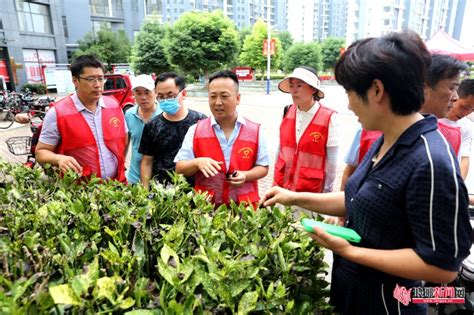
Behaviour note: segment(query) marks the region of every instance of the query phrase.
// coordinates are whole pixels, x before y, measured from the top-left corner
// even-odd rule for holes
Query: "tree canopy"
[[[315,41],[310,43],[297,43],[291,46],[285,54],[283,59],[282,66],[284,72],[289,73],[295,68],[302,65],[313,67],[315,70],[320,71],[322,67],[321,66],[321,53],[319,45]]]
[[[281,42],[282,50],[283,55],[293,44],[294,41],[292,36],[290,32],[286,31],[284,31],[276,34],[277,38],[279,38]]]
[[[235,61],[238,52],[239,44],[238,35],[234,23],[228,18],[223,15],[221,11],[215,11],[213,12],[190,12],[183,14],[169,30],[165,37],[165,51],[171,64],[177,65],[181,70],[187,74],[196,74],[212,72],[225,66]]]
[[[340,56],[340,49],[345,47],[345,40],[341,38],[329,37],[322,42],[321,46],[321,50],[324,69],[327,70],[334,69],[336,63]]]
[[[140,32],[136,35],[134,44],[132,48],[132,52],[131,59],[132,69],[136,72],[147,74],[153,73],[157,74],[166,71],[170,71],[172,67],[168,61],[162,41],[165,36],[166,31],[165,27],[153,21],[146,21],[142,26]]]
[[[104,63],[108,64],[109,69],[113,63],[128,63],[131,50],[130,42],[127,37],[124,30],[120,30],[115,33],[108,29],[100,29],[95,36],[92,32],[87,33],[84,38],[78,41],[79,49],[74,52],[73,57],[77,57],[86,54],[91,54],[96,56]]]
[[[261,70],[263,74],[267,66],[267,56],[262,54],[263,43],[266,38],[267,40],[267,25],[262,20],[258,20],[254,25],[251,34],[246,36],[239,59],[241,65],[250,67],[257,70]],[[271,68],[274,69],[280,67],[281,55],[281,45],[280,40],[276,37],[275,54],[271,56]]]

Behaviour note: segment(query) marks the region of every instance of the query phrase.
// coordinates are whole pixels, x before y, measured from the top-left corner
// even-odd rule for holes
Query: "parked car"
[[[132,92],[132,87],[131,78],[129,75],[121,74],[108,74],[104,76],[107,78],[104,88],[103,95],[115,97],[119,103],[124,113],[129,109],[133,107],[135,103]]]

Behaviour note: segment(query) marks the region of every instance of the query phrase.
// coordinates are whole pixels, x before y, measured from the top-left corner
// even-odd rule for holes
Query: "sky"
[[[472,1],[466,1],[466,6],[464,15],[462,31],[461,32],[460,41],[464,44],[469,47],[473,47],[474,49],[474,37],[473,33],[474,27],[474,1],[470,0]]]

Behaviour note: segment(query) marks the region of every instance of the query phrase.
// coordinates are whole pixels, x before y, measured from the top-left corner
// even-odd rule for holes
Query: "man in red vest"
[[[71,64],[72,79],[77,92],[60,100],[47,113],[44,120],[43,127],[35,153],[37,162],[44,164],[48,163],[59,168],[61,172],[73,171],[86,177],[94,174],[98,177],[106,179],[114,179],[126,183],[124,168],[125,158],[125,149],[127,141],[127,130],[122,111],[115,99],[111,97],[102,96],[105,81],[103,64],[95,57],[88,55],[77,57]]]
[[[274,183],[279,186],[292,191],[323,192],[332,192],[336,169],[338,148],[337,129],[334,120],[334,111],[320,104],[320,100],[325,96],[320,87],[320,81],[314,69],[306,66],[302,66],[295,69],[292,74],[279,83],[279,89],[285,93],[291,93],[293,102],[286,113],[280,126],[280,146],[274,174]]]
[[[187,177],[195,176],[195,190],[208,192],[216,205],[229,204],[232,200],[237,203],[244,202],[256,205],[259,200],[257,180],[267,175],[270,162],[263,135],[260,125],[240,116],[237,111],[237,106],[240,102],[239,85],[237,76],[229,70],[224,70],[212,74],[209,79],[208,91],[209,103],[212,116],[199,121],[189,128],[184,140],[182,146],[175,159],[177,172]]]

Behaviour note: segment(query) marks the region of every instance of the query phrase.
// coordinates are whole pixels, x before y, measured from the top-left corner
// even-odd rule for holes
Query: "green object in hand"
[[[361,241],[361,236],[357,232],[353,230],[348,228],[330,224],[325,223],[305,218],[300,221],[303,226],[305,231],[312,233],[314,233],[313,227],[317,227],[321,228],[328,233],[332,235],[340,237],[347,240],[351,242],[358,243]]]

